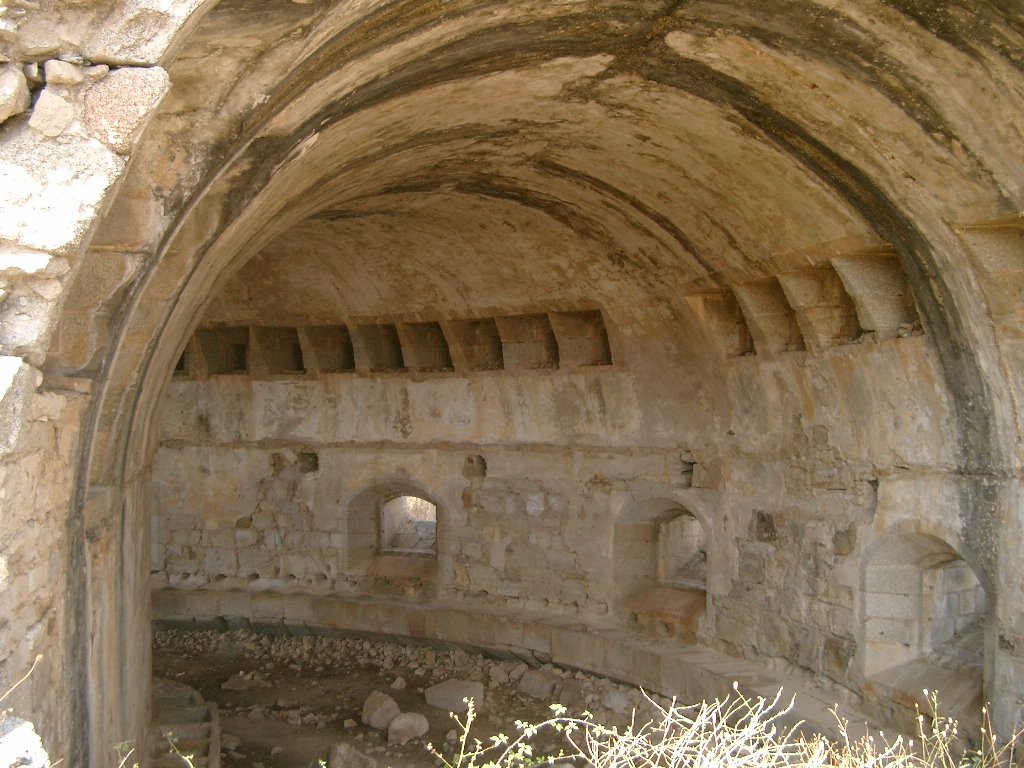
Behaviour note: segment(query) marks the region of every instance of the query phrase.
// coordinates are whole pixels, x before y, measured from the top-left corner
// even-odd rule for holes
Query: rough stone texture
[[[81,67],[74,64],[55,59],[52,59],[45,62],[44,67],[44,75],[46,83],[52,85],[57,85],[72,86],[81,84],[86,79]]]
[[[374,691],[367,699],[363,706],[361,718],[363,723],[378,730],[387,730],[394,719],[400,715],[400,710],[396,702],[389,696],[379,691]]]
[[[0,347],[13,383],[6,400],[0,549],[10,618],[0,630],[0,683],[17,678],[40,651],[46,658],[14,703],[63,764],[81,758],[87,727],[93,765],[110,765],[112,744],[144,738],[151,554],[159,584],[201,601],[229,593],[258,597],[267,612],[283,595],[373,597],[407,618],[425,600],[589,624],[602,621],[653,640],[691,626],[698,642],[899,719],[922,669],[966,676],[1004,731],[1024,713],[1021,439],[1024,164],[1020,28],[998,3],[947,5],[910,2],[458,4],[440,13],[416,4],[321,3],[41,2],[0,16],[8,114],[0,133],[0,251],[18,256],[1,269]],[[630,600],[667,588],[655,545],[663,524],[682,509],[702,521],[708,546],[703,618],[630,614]],[[438,501],[437,558],[381,557],[375,509],[393,491]],[[211,374],[193,330],[240,328],[255,364],[247,375]],[[865,585],[873,568],[896,568],[920,587],[885,598]],[[52,59],[99,66],[79,85],[42,80]],[[26,100],[19,71],[40,95],[30,119],[10,119]],[[963,651],[979,617],[984,626],[981,664]],[[600,311],[607,338],[564,319]],[[307,373],[275,374],[265,362],[299,356]],[[936,632],[906,618],[907,604],[929,608]],[[880,680],[877,659],[900,658],[902,666]],[[44,371],[42,388],[30,384],[25,367]],[[184,348],[184,374],[165,386]],[[523,635],[504,644],[521,651],[535,640]]]
[[[380,765],[378,761],[346,744],[340,744],[332,748],[327,758],[327,768],[376,768]],[[310,768],[319,768],[319,764],[313,763]]]
[[[111,73],[89,89],[85,97],[85,121],[90,131],[117,153],[126,154],[130,152],[138,135],[152,111],[167,91],[169,84],[167,72],[159,67],[119,69]]]
[[[31,402],[32,393],[42,380],[40,372],[25,364],[21,357],[0,356],[0,432],[3,436],[3,443],[0,443],[0,452],[7,454],[14,452],[26,420],[24,412]]]
[[[115,4],[110,14],[101,24],[97,24],[92,36],[84,43],[83,52],[90,60],[120,65],[150,65],[159,62],[173,43],[174,37],[203,4],[203,0],[187,0],[175,3],[166,3],[155,0],[129,0]]]
[[[62,97],[47,88],[40,96],[33,110],[29,122],[29,126],[43,135],[51,138],[59,136],[68,128],[75,116],[75,107]]]
[[[30,102],[30,95],[24,74],[16,65],[8,64],[0,64],[0,123],[15,115],[21,114],[29,108]]]
[[[405,744],[426,734],[429,729],[429,723],[424,715],[417,713],[402,713],[392,720],[387,729],[388,735],[388,743],[400,745]]]
[[[0,238],[22,246],[51,253],[69,255],[76,252],[99,210],[105,195],[123,169],[125,162],[93,138],[62,142],[37,142],[30,131],[16,128],[0,146],[0,205],[7,213],[0,222]]]
[[[460,713],[467,711],[469,705],[467,699],[473,700],[475,708],[479,711],[484,708],[484,688],[482,682],[453,678],[429,687],[424,690],[424,695],[428,704],[435,707],[451,712]]]
[[[521,693],[534,698],[549,701],[553,701],[555,689],[560,682],[560,676],[550,670],[536,669],[525,672],[519,681],[518,688]]]

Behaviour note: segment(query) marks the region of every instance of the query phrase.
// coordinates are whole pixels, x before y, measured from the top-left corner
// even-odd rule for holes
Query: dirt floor
[[[495,733],[517,734],[516,720],[537,723],[551,716],[550,703],[559,701],[574,711],[590,710],[607,723],[626,722],[625,714],[642,698],[639,692],[603,679],[546,665],[538,669],[519,660],[489,658],[458,649],[421,646],[357,637],[274,636],[248,631],[200,631],[166,630],[155,634],[153,668],[155,674],[196,688],[206,700],[218,704],[222,734],[222,765],[226,768],[307,768],[338,743],[346,743],[390,768],[406,768],[441,765],[426,747],[430,742],[445,756],[456,752],[458,725],[447,711],[426,704],[425,688],[451,678],[483,682],[486,691],[483,709],[473,727],[472,736],[485,742]],[[424,714],[429,724],[428,734],[403,745],[388,744],[388,733],[361,723],[364,702],[375,689],[391,696],[403,711]],[[557,753],[556,735],[538,742],[540,752]]]

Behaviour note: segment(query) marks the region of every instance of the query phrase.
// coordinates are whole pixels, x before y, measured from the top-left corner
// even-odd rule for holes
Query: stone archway
[[[1017,719],[1021,671],[1019,585],[1007,570],[1019,559],[1019,490],[1016,471],[1017,303],[999,287],[1022,279],[1012,257],[1020,229],[1019,135],[1008,115],[1022,114],[1009,58],[1020,31],[993,6],[964,9],[953,21],[880,4],[879,23],[864,24],[864,7],[849,1],[816,16],[769,6],[745,10],[742,24],[715,8],[516,7],[503,18],[472,2],[439,19],[405,3],[319,16],[319,6],[282,5],[268,36],[231,7],[177,3],[149,14],[118,8],[102,22],[84,8],[53,16],[57,28],[88,30],[32,59],[82,56],[120,69],[74,86],[52,76],[31,116],[4,123],[3,154],[32,181],[35,168],[54,171],[27,197],[28,182],[6,185],[17,264],[6,270],[3,350],[8,364],[8,497],[35,498],[24,519],[46,519],[61,579],[29,608],[29,578],[15,587],[10,663],[44,650],[71,663],[46,662],[28,707],[52,723],[61,752],[90,742],[94,764],[104,764],[104,745],[143,735],[146,717],[150,479],[163,391],[197,324],[211,311],[225,327],[319,328],[299,311],[325,306],[357,328],[390,327],[392,362],[404,343],[436,354],[410,358],[419,374],[477,377],[424,407],[421,422],[398,419],[386,439],[447,442],[442,419],[472,400],[487,417],[458,435],[467,454],[482,455],[495,443],[532,458],[524,473],[559,470],[580,480],[572,496],[528,492],[514,509],[551,511],[571,531],[604,530],[596,500],[631,483],[682,477],[754,498],[760,476],[782,478],[789,518],[818,517],[822,533],[871,516],[869,484],[902,472],[943,479],[961,528],[971,534],[980,573],[996,588],[988,684],[1002,725]],[[159,99],[160,63],[171,73],[172,90],[151,124],[128,119],[113,133],[88,122],[89,101],[137,77],[142,114]],[[277,367],[296,374],[294,336],[259,332]],[[36,225],[42,200],[71,200],[44,233]],[[94,179],[71,157],[85,146],[105,172]],[[58,136],[46,113],[68,111],[75,113]],[[552,562],[574,574],[581,564],[562,551]],[[68,707],[42,703],[48,690],[64,690]],[[498,349],[519,368],[498,374]],[[608,328],[607,349],[593,320],[595,311]],[[406,312],[390,318],[372,297]],[[826,626],[805,626],[809,638],[827,635]],[[862,57],[860,34],[880,57]],[[413,378],[395,389],[428,390]],[[812,578],[793,564],[786,577]]]

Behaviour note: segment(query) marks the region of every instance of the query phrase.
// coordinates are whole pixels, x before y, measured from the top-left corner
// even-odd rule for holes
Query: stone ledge
[[[847,706],[837,706],[824,692],[808,690],[755,664],[704,647],[646,637],[613,623],[547,614],[503,611],[487,607],[440,601],[412,601],[352,595],[323,596],[226,591],[158,589],[153,592],[153,620],[160,627],[246,628],[284,633],[339,632],[403,638],[422,642],[441,643],[556,664],[604,676],[687,702],[730,695],[735,683],[745,695],[773,699],[781,688],[783,700],[795,701],[785,722],[833,738],[841,737],[831,708],[851,724],[851,734],[861,723],[874,732],[884,730],[895,737],[897,729],[882,726],[861,712]]]

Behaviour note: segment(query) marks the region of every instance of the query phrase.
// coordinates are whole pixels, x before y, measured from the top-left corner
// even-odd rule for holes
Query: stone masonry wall
[[[570,478],[541,480],[504,478],[497,480],[476,480],[463,493],[464,514],[469,524],[463,531],[453,556],[454,566],[453,590],[457,596],[484,598],[492,596],[512,601],[527,610],[545,610],[569,613],[608,613],[610,603],[607,580],[602,576],[608,562],[610,545],[609,514],[603,500],[588,499],[586,490]]]
[[[467,455],[465,448],[419,450],[303,445],[294,447],[164,446],[157,453],[154,468],[154,563],[158,584],[185,589],[230,589],[300,591],[316,594],[362,591],[391,595],[390,585],[420,579],[419,588],[404,595],[444,595],[451,599],[496,602],[518,609],[595,614],[609,613],[610,574],[606,573],[612,536],[607,493],[589,499],[585,484],[566,466],[572,458],[563,452],[486,449],[490,477],[466,479],[459,474]],[[417,491],[438,504],[438,550],[436,558],[417,554],[379,556],[379,519],[359,510],[368,490],[372,512],[392,493]],[[525,479],[517,474],[528,464],[537,465],[548,463],[548,473]],[[375,555],[363,558],[361,545],[366,528],[373,539]],[[439,483],[431,479],[435,473],[456,478]],[[301,463],[316,455],[316,470]],[[594,470],[583,457],[581,470]],[[657,457],[668,464],[674,457]]]
[[[603,402],[634,402],[633,380],[613,371],[596,373],[454,376],[415,381],[406,376],[253,379],[242,375],[173,379],[166,395],[161,445],[154,458],[154,585],[180,589],[302,592],[321,595],[361,593],[478,602],[510,609],[609,618],[629,624],[616,583],[632,565],[618,562],[627,550],[657,554],[656,542],[616,549],[617,520],[652,500],[696,514],[707,533],[708,604],[700,638],[712,646],[830,687],[842,697],[859,697],[863,679],[858,660],[863,634],[858,619],[863,551],[879,536],[876,515],[880,471],[876,463],[841,460],[856,436],[835,434],[822,426],[797,431],[773,456],[753,456],[711,441],[683,450],[671,444],[638,448]],[[379,556],[377,508],[395,491],[421,496],[438,505],[437,558]],[[566,443],[564,434],[514,403],[551,403],[543,392],[570,388],[575,392],[603,392],[604,401],[570,401],[579,432],[606,436],[607,444]],[[691,416],[666,413],[661,430]],[[479,438],[503,430],[509,445]],[[643,565],[649,582],[659,570],[654,562]],[[641,526],[657,534],[656,518]],[[878,348],[884,365],[890,348]],[[536,443],[523,439],[534,428]],[[901,442],[886,441],[882,452]]]
[[[71,749],[85,745],[85,667],[87,610],[82,579],[87,525],[73,507],[92,382],[46,364],[54,350],[53,339],[70,284],[81,274],[89,239],[118,182],[137,139],[170,83],[158,62],[180,24],[197,6],[193,2],[171,9],[146,2],[15,0],[0,3],[0,221],[0,505],[0,603],[0,691],[5,691],[40,659],[30,678],[4,702],[19,715],[32,721],[54,761],[79,766],[85,758]],[[95,306],[83,313],[77,336],[93,373],[106,326],[93,322]],[[137,737],[138,733],[110,735],[110,741]],[[117,267],[117,259],[96,268]]]

